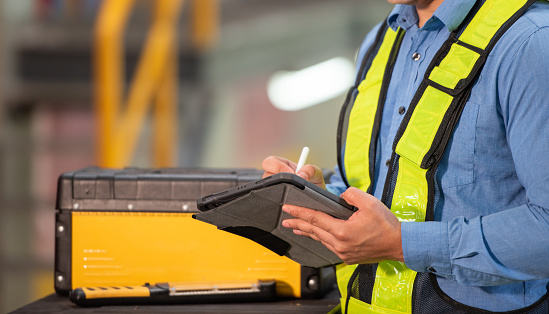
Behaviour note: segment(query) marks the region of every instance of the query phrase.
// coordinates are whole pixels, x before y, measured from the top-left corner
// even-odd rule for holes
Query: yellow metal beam
[[[115,146],[112,136],[115,132],[115,127],[118,114],[118,109],[122,101],[123,87],[122,77],[123,69],[123,54],[124,48],[122,35],[130,13],[135,0],[120,0],[116,1],[104,1],[99,13],[95,31],[94,58],[95,93],[96,113],[97,144],[98,154],[97,158],[99,166],[111,167],[117,163],[111,148]]]
[[[133,155],[137,145],[140,131],[154,101],[154,133],[153,154],[155,167],[174,166],[176,162],[177,134],[177,23],[183,0],[157,0],[149,3],[154,5],[153,21],[134,76],[125,100],[123,75],[124,71],[124,54],[123,33],[135,0],[103,1],[96,25],[94,54],[95,58],[95,84],[97,128],[98,165],[104,167],[123,167],[131,165]],[[218,36],[219,4],[218,0],[194,0],[192,8],[192,32],[193,45],[199,50],[209,49]]]
[[[198,50],[206,50],[212,46],[218,38],[219,22],[219,0],[194,0],[192,4],[192,26],[191,24],[193,44]]]
[[[147,41],[139,62],[136,74],[131,84],[131,88],[128,95],[127,107],[118,125],[115,140],[118,144],[116,148],[116,154],[121,157],[118,161],[122,166],[130,164],[137,143],[139,132],[144,121],[151,102],[156,89],[160,87],[161,80],[169,64],[174,64],[168,62],[168,58],[174,54],[170,51],[175,48],[175,29],[180,7],[183,2],[180,0],[157,0],[152,27],[148,35]]]
[[[172,47],[167,58],[167,64],[156,95],[153,125],[154,125],[153,142],[153,157],[154,167],[169,167],[176,165],[177,150],[177,146],[173,144],[177,142],[177,103],[177,90],[178,86],[177,81],[177,74],[178,65],[176,48]]]
[[[130,165],[138,140],[140,131],[155,94],[163,82],[170,86],[177,84],[168,80],[177,80],[176,76],[170,75],[175,62],[176,54],[172,52],[176,47],[176,24],[183,0],[158,0],[154,2],[155,10],[151,29],[148,35],[144,50],[140,58],[136,72],[129,89],[126,105],[122,106],[123,84],[122,80],[123,56],[123,30],[133,4],[134,0],[105,1],[100,14],[96,31],[96,72],[97,78],[96,94],[98,125],[98,147],[99,151],[98,162],[101,167],[122,167]],[[173,119],[176,115],[175,111],[176,107],[172,105],[162,105],[163,110],[173,110],[163,114]],[[166,124],[175,123],[170,120],[156,122]],[[168,130],[175,130],[175,125],[162,128]],[[175,101],[175,97],[171,97],[166,101]],[[173,165],[174,157],[168,162]],[[175,146],[175,141],[169,144]]]

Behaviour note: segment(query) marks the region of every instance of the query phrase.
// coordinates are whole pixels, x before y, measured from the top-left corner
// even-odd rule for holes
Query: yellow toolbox
[[[71,290],[81,287],[136,286],[150,283],[211,284],[275,281],[276,297],[319,298],[332,289],[336,280],[333,267],[318,268],[304,267],[286,257],[278,255],[250,240],[230,233],[217,230],[215,226],[194,220],[192,214],[197,213],[196,200],[203,196],[261,178],[262,171],[251,169],[220,170],[175,168],[171,169],[142,169],[138,168],[110,169],[93,167],[63,174],[59,178],[56,210],[55,287],[58,294],[68,294]]]

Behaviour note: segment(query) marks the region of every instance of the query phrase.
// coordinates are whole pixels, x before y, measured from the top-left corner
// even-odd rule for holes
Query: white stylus
[[[297,173],[298,172],[300,168],[304,166],[309,153],[309,149],[308,147],[304,147],[303,149],[297,165],[296,168],[295,173]]]

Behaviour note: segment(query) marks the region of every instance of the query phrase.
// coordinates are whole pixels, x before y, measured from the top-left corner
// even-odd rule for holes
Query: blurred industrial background
[[[153,0],[0,0],[0,312],[5,313],[53,292],[54,233],[56,182],[61,173],[92,165],[111,167],[205,167],[224,168],[247,167],[260,168],[262,159],[269,155],[285,156],[296,161],[303,146],[310,146],[311,152],[308,162],[330,169],[336,164],[336,133],[337,121],[344,94],[353,78],[355,56],[362,39],[371,27],[386,16],[392,7],[384,0]]]

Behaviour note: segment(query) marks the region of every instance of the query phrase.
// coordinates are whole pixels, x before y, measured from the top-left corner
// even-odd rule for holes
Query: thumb
[[[322,171],[319,167],[312,165],[307,164],[302,167],[296,174],[299,176],[312,183],[323,188],[325,188],[324,176]]]
[[[362,204],[364,206],[364,202],[369,200],[372,198],[376,199],[375,198],[375,197],[359,189],[354,187],[351,187],[341,194],[341,197],[349,204],[358,208],[360,208]]]
[[[293,173],[295,170],[295,163],[292,162],[286,159],[286,158],[274,156],[270,156],[266,158],[265,158],[262,164],[263,169],[268,173],[271,174],[282,172],[288,172]]]

